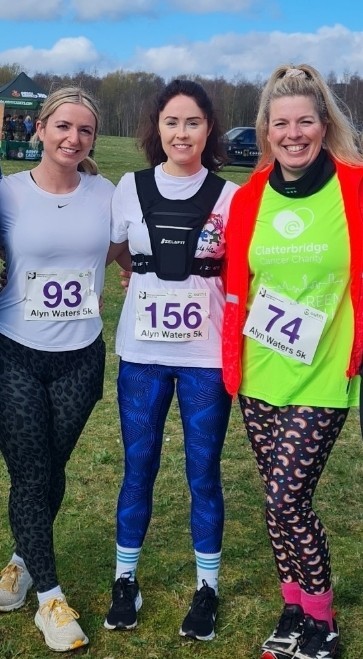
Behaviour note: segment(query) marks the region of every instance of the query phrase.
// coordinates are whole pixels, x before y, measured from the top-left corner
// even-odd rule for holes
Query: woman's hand
[[[132,273],[132,272],[128,270],[126,270],[122,268],[120,272],[120,279],[121,287],[127,291]]]

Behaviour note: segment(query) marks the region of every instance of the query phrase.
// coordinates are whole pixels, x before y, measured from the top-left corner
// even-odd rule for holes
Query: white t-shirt
[[[115,185],[100,175],[89,175],[81,172],[80,185],[69,194],[55,194],[44,191],[36,185],[28,170],[2,178],[0,185],[0,244],[5,246],[8,283],[0,295],[0,333],[28,347],[50,351],[64,351],[78,349],[91,344],[98,336],[102,328],[102,319],[90,312],[87,316],[77,312],[78,295],[74,283],[67,289],[67,273],[91,272],[89,289],[93,298],[99,297],[103,289],[106,257],[110,242],[111,200]],[[54,274],[54,281],[47,291],[49,310],[34,320],[25,319],[26,300],[29,296],[29,273],[48,272]],[[56,315],[67,297],[68,306],[63,314],[67,318],[59,321]]]
[[[154,272],[144,274],[132,273],[116,336],[116,351],[125,361],[174,366],[192,366],[214,368],[221,368],[221,332],[224,303],[224,292],[221,277],[204,278],[193,274],[183,281],[167,281],[159,279]],[[192,291],[196,289],[209,290],[210,296],[209,301],[210,307],[209,334],[207,340],[185,340],[176,342],[163,340],[135,339],[135,332],[137,301],[141,291],[162,291],[166,293],[169,289]],[[112,221],[111,242],[120,243],[128,239],[131,254],[152,254],[147,226],[142,219],[142,213],[137,194],[134,173],[126,173],[121,179],[114,193],[112,204]],[[195,254],[196,258],[222,258],[225,251],[225,229],[229,214],[231,200],[238,187],[235,183],[227,181],[208,220],[202,229]],[[196,194],[208,173],[204,167],[195,175],[184,177],[177,177],[166,174],[160,164],[155,169],[155,180],[161,196],[171,199],[186,199]],[[172,322],[176,316],[170,316]]]

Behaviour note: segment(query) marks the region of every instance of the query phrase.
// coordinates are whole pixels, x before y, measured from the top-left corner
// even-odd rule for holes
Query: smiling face
[[[201,168],[201,158],[210,130],[206,117],[193,98],[180,94],[171,99],[160,113],[158,125],[162,146],[167,158],[164,168],[166,173],[176,176],[187,176],[198,172]]]
[[[321,122],[312,97],[308,96],[286,96],[271,100],[267,137],[274,157],[280,164],[284,180],[296,180],[303,175],[319,154],[326,131],[326,125]]]
[[[96,119],[91,110],[81,103],[63,103],[50,115],[44,126],[39,120],[37,123],[37,131],[39,138],[43,143],[44,153],[43,157],[50,163],[56,164],[59,166],[77,169],[78,164],[88,155],[94,143],[96,126]]]

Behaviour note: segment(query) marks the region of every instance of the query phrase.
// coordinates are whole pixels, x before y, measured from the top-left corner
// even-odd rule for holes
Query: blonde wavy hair
[[[334,95],[318,71],[313,67],[307,64],[287,64],[276,67],[262,91],[256,121],[257,140],[261,153],[256,169],[260,170],[273,161],[270,144],[267,139],[270,115],[270,107],[273,100],[288,96],[309,96],[313,101],[320,120],[327,127],[323,146],[332,157],[344,163],[354,165],[363,166],[363,157],[360,152],[361,144],[361,138],[352,121],[351,114],[347,106]]]
[[[94,98],[86,91],[78,87],[71,86],[58,89],[50,94],[46,99],[37,118],[42,124],[44,128],[50,116],[55,112],[57,108],[66,103],[82,104],[91,111],[95,118],[96,123],[95,128],[95,140],[98,132],[100,120],[100,112],[98,104]],[[93,175],[98,174],[98,168],[96,162],[89,156],[88,156],[78,164],[78,170]],[[40,141],[36,133],[31,137],[31,144],[34,146]]]

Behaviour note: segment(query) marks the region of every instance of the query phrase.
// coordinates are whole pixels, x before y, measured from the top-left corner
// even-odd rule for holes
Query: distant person
[[[363,307],[362,284],[363,254],[363,158],[359,152],[356,132],[318,71],[311,66],[283,65],[275,69],[262,92],[256,124],[261,156],[255,172],[233,199],[226,237],[227,245],[226,303],[223,334],[224,377],[227,389],[232,395],[238,392],[245,425],[265,487],[267,526],[279,576],[284,607],[276,628],[262,645],[262,658],[331,659],[338,654],[339,630],[333,614],[333,595],[329,549],[325,530],[312,505],[312,498],[331,451],[343,427],[350,407],[358,405],[359,377],[363,348]]]
[[[116,351],[120,358],[118,381],[118,399],[125,459],[125,471],[117,508],[116,572],[111,605],[104,624],[108,630],[129,630],[135,628],[142,599],[136,574],[139,558],[151,518],[154,483],[159,469],[165,421],[176,389],[184,433],[187,478],[191,495],[191,531],[196,563],[197,587],[189,609],[180,628],[181,635],[204,641],[214,639],[218,599],[218,583],[224,519],[224,508],[220,474],[220,460],[231,408],[231,399],[222,382],[220,338],[224,301],[222,271],[225,248],[224,234],[231,200],[238,186],[213,174],[223,161],[219,127],[212,104],[203,87],[190,80],[172,80],[159,94],[146,121],[141,143],[152,169],[125,174],[117,186],[112,203],[112,256],[129,243],[134,267],[117,331]]]
[[[0,611],[9,612],[24,606],[29,588],[35,586],[39,606],[34,620],[48,647],[57,651],[72,650],[88,644],[88,639],[78,623],[79,614],[69,606],[57,575],[54,548],[53,525],[63,499],[66,485],[65,466],[96,403],[102,397],[105,357],[99,301],[104,281],[105,263],[110,241],[112,183],[98,174],[95,162],[89,158],[98,130],[99,112],[94,99],[82,89],[67,87],[50,94],[43,105],[36,128],[36,136],[43,144],[43,159],[34,169],[4,177],[0,184],[0,244],[6,249],[7,283],[0,296],[0,446],[11,480],[9,513],[16,548],[9,562],[0,574]]]
[[[25,139],[25,133],[24,118],[21,114],[17,116],[14,116],[13,122],[14,130],[14,140],[17,141],[24,141]]]
[[[3,130],[4,134],[4,139],[9,140],[13,140],[14,138],[14,127],[12,118],[10,114],[6,114],[4,118]]]
[[[33,125],[34,127],[33,121],[30,115],[27,115],[24,120],[25,138],[26,142],[30,140],[33,133]]]

